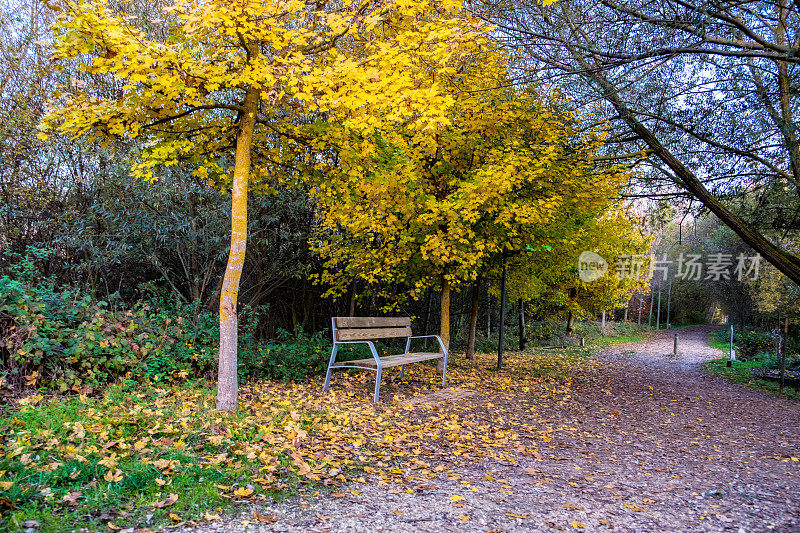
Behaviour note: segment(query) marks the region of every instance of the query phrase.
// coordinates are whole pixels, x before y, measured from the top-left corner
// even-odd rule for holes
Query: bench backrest
[[[333,341],[370,340],[388,338],[408,337],[412,335],[410,318],[406,317],[332,317]]]

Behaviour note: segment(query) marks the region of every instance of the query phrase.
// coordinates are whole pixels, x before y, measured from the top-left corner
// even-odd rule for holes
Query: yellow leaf
[[[104,479],[109,482],[117,482],[123,479],[123,473],[118,469],[117,469],[113,471],[109,470],[104,476]]]
[[[10,490],[13,486],[13,482],[9,482],[5,481],[4,482],[0,482],[0,489],[5,490]]]
[[[163,508],[168,507],[172,505],[177,502],[178,498],[178,494],[170,494],[166,499],[154,502],[152,507],[159,508]]]
[[[457,502],[461,501],[465,499],[463,496],[457,495],[452,495],[449,499],[452,501]]]
[[[210,521],[220,520],[220,515],[216,514],[212,514],[207,511],[204,514],[204,516],[205,520]]]
[[[625,503],[624,506],[636,512],[644,512],[647,510],[635,504],[629,504]]]
[[[574,519],[571,523],[571,525],[572,527],[577,529],[581,528],[585,528],[588,527],[584,524],[575,520]]]
[[[254,491],[252,489],[244,487],[240,487],[234,490],[234,496],[239,497],[248,497],[252,495]]]

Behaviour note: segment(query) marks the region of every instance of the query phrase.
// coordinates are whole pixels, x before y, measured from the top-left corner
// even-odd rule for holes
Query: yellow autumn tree
[[[606,203],[582,206],[543,230],[526,253],[514,258],[509,265],[509,298],[530,301],[532,310],[541,315],[566,315],[570,317],[581,317],[597,311],[615,308],[627,302],[633,292],[646,283],[647,266],[643,261],[634,269],[636,258],[649,250],[649,240],[643,236],[624,208],[616,203],[618,199],[616,195],[606,199]],[[608,261],[608,269],[602,277],[589,281],[581,280],[579,269],[579,256],[584,251],[594,252]]]
[[[79,63],[84,76],[58,93],[42,128],[102,142],[121,137],[140,149],[134,173],[151,180],[163,165],[192,165],[197,176],[205,177],[232,193],[231,247],[220,299],[220,338],[217,409],[231,411],[237,405],[237,295],[246,247],[248,189],[269,189],[269,182],[286,168],[285,136],[295,125],[323,116],[361,135],[373,128],[412,123],[419,128],[434,128],[446,122],[452,98],[441,93],[428,73],[455,74],[456,59],[484,29],[478,24],[460,15],[460,1],[372,0],[350,3],[334,3],[300,0],[179,0],[163,9],[163,15],[144,24],[103,0],[53,3],[61,12],[56,28],[55,59]]]
[[[411,128],[377,131],[353,141],[351,132],[327,131],[330,143],[341,147],[314,192],[321,222],[314,249],[325,258],[328,272],[322,279],[331,286],[329,294],[343,293],[351,279],[363,279],[368,285],[397,284],[406,288],[406,295],[415,298],[428,288],[439,287],[442,293],[441,338],[449,339],[449,289],[472,281],[506,250],[520,249],[530,242],[535,232],[576,209],[608,202],[624,180],[618,173],[592,174],[585,165],[598,146],[598,138],[581,139],[566,117],[533,90],[504,88],[505,58],[484,48],[459,66],[457,76],[439,78],[455,100],[449,124],[434,131]]]

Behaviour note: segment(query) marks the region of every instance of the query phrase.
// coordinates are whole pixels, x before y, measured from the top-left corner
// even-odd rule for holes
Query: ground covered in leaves
[[[543,395],[558,398],[568,395],[570,373],[588,362],[591,349],[573,349],[522,355],[515,366],[501,372],[489,370],[492,363],[487,357],[475,364],[455,360],[448,370],[450,387],[435,403],[451,406],[443,413],[426,395],[439,393],[439,378],[433,366],[411,365],[402,383],[397,382],[397,372],[386,375],[380,405],[370,402],[374,372],[339,372],[335,377],[331,393],[322,396],[320,379],[301,384],[261,383],[243,387],[239,410],[233,417],[215,412],[213,391],[203,387],[137,388],[112,387],[101,397],[55,397],[29,396],[0,419],[4,453],[0,458],[0,528],[15,530],[63,531],[78,528],[115,531],[214,522],[237,504],[278,501],[294,495],[337,494],[346,489],[351,496],[359,491],[351,486],[375,477],[382,483],[402,485],[414,479],[435,479],[455,456],[472,462],[487,459],[510,463],[517,453],[537,454],[537,439],[523,445],[519,432],[519,397],[532,407]]]
[[[0,462],[0,492],[4,528],[60,531],[77,526],[92,530],[141,529],[168,526],[203,533],[214,531],[332,531],[731,530],[800,529],[798,472],[800,403],[767,395],[703,374],[699,364],[720,354],[707,346],[707,327],[681,330],[681,354],[672,358],[672,333],[658,334],[648,341],[604,350],[541,351],[510,356],[505,371],[492,371],[490,355],[471,365],[456,359],[449,372],[449,388],[439,391],[434,368],[412,364],[402,384],[385,377],[381,405],[371,404],[372,372],[337,373],[329,395],[321,396],[318,382],[304,385],[265,384],[246,390],[239,414],[228,418],[214,412],[211,391],[200,389],[111,390],[105,398],[50,399],[31,397],[20,411],[2,418],[5,453]]]
[[[740,386],[702,372],[701,362],[722,355],[707,344],[709,328],[699,327],[681,330],[679,356],[672,357],[673,331],[657,334],[645,342],[616,346],[595,357],[590,364],[574,366],[572,376],[559,385],[545,382],[539,387],[513,380],[504,390],[492,383],[473,391],[469,386],[456,386],[462,397],[440,403],[441,394],[418,400],[414,413],[432,413],[444,420],[453,415],[476,422],[489,419],[491,428],[513,432],[515,439],[505,442],[506,455],[467,457],[453,453],[431,461],[434,476],[416,469],[411,461],[401,468],[405,476],[386,484],[379,476],[366,476],[366,483],[349,484],[336,492],[243,510],[238,515],[190,529],[196,533],[219,531],[581,531],[800,531],[800,404]]]

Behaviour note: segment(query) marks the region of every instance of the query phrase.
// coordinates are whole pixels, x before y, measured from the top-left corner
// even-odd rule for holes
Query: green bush
[[[240,372],[244,377],[259,378],[263,377],[288,381],[300,381],[309,376],[321,374],[326,371],[332,347],[332,342],[323,336],[321,332],[306,334],[300,327],[293,334],[283,330],[279,330],[276,339],[265,343],[261,343],[242,350],[240,354],[241,359]]]
[[[96,302],[74,290],[55,290],[52,282],[31,283],[2,276],[0,283],[0,375],[13,387],[42,387],[62,392],[83,390],[104,385],[120,378],[133,379],[149,379],[182,378],[207,374],[214,366],[214,350],[218,337],[218,328],[212,316],[191,306],[179,306],[169,310],[155,310],[146,305],[140,305],[131,310],[115,310],[105,301]]]
[[[753,330],[746,330],[740,332],[734,331],[734,342],[737,348],[737,358],[744,361],[757,359],[762,356],[768,356],[774,351],[775,341],[769,333]]]

